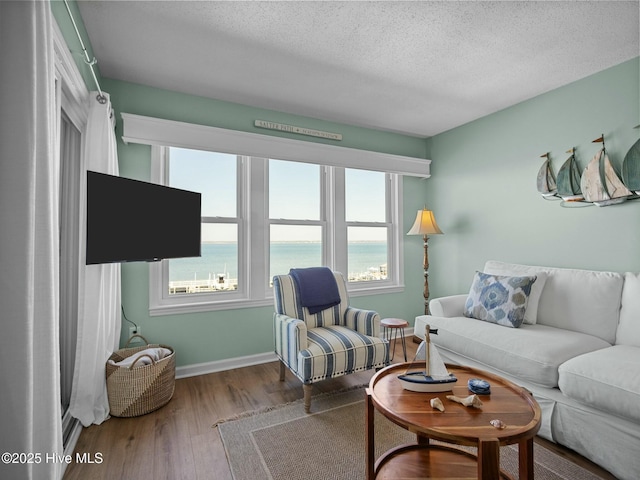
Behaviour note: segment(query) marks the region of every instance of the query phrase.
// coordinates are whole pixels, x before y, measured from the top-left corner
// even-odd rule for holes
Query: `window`
[[[397,222],[398,212],[399,176],[394,174],[281,160],[172,147],[154,147],[153,155],[154,178],[171,186],[202,193],[202,256],[198,258],[170,259],[151,265],[151,315],[272,304],[272,276],[288,273],[289,269],[325,265],[346,275],[351,293],[371,293],[372,288],[382,291],[397,291],[400,287],[401,271]]]
[[[238,157],[233,155],[178,148],[166,148],[168,174],[168,184],[173,187],[200,192],[202,196],[201,204],[202,218],[202,236],[201,257],[168,260],[168,295],[226,292],[236,290],[238,285],[238,204],[237,199]]]
[[[208,264],[192,259],[163,261],[150,264],[150,315],[272,305],[271,277],[295,266],[301,267],[322,264],[349,276],[348,289],[352,296],[403,291],[401,176],[406,175],[426,178],[430,176],[430,160],[259,134],[122,113],[124,142],[151,145],[152,157],[150,181],[200,191],[207,197],[203,212],[203,250],[212,249],[208,257],[219,260]],[[197,287],[188,291],[185,285],[170,291],[170,281],[185,283],[193,279]],[[228,285],[220,289],[199,285],[210,281]],[[188,169],[201,161],[208,164],[197,168]]]
[[[325,237],[325,223],[321,206],[321,182],[322,166],[276,160],[269,160],[268,178],[269,182],[269,279],[276,275],[288,273],[290,268],[300,268],[324,265]]]
[[[389,257],[389,240],[392,233],[392,225],[390,221],[390,213],[387,207],[388,203],[386,183],[386,175],[380,172],[346,169],[345,186],[345,202],[347,234],[348,281],[353,282],[365,282],[388,279]]]

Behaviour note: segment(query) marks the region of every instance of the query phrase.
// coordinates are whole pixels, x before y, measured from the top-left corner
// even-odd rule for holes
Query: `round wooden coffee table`
[[[459,379],[452,391],[436,393],[421,393],[404,390],[396,376],[405,373],[409,363],[391,365],[380,371],[371,379],[367,392],[366,426],[367,446],[367,480],[400,478],[407,479],[440,478],[476,478],[485,480],[510,479],[509,475],[500,470],[500,446],[517,443],[519,447],[519,479],[533,479],[533,439],[540,427],[541,409],[530,392],[498,376],[472,368],[448,365],[448,370]],[[388,451],[376,461],[374,446],[374,409],[394,423],[416,434],[417,444],[402,445]],[[479,378],[488,381],[491,386],[491,394],[479,396],[483,403],[481,408],[466,407],[447,399],[446,395],[468,396],[472,394],[467,388],[467,381],[471,378]],[[431,444],[430,439],[440,440],[451,444],[477,447],[477,456],[451,446]],[[446,410],[442,412],[430,407],[430,400],[439,396]],[[499,429],[491,424],[491,420],[501,420],[506,427]]]

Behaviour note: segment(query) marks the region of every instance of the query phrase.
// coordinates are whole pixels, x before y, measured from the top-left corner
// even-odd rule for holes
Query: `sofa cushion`
[[[559,386],[562,392],[567,396],[582,403],[618,416],[640,422],[640,371],[638,367],[640,363],[640,348],[627,345],[618,345],[584,354],[569,360],[559,367]]]
[[[305,383],[313,383],[324,379],[373,368],[381,368],[387,365],[389,361],[388,342],[382,339],[361,334],[345,327],[335,325],[310,329],[307,331],[308,348],[298,352],[298,361],[296,375]]]
[[[521,277],[492,275],[476,271],[465,306],[464,316],[490,322],[509,327],[518,328],[524,320],[532,285],[536,280],[536,276],[525,276]]]
[[[521,265],[510,264],[494,261],[488,261],[485,265],[484,272],[495,275],[512,275],[525,276],[536,275],[536,280],[531,289],[527,307],[524,318],[524,323],[531,324],[536,324],[537,320],[538,304],[548,275],[540,268]]]
[[[502,264],[502,269],[510,275],[534,275],[539,271],[546,273],[547,278],[538,303],[537,323],[562,329],[589,334],[600,338],[611,344],[615,343],[620,310],[620,306],[624,277],[620,273],[544,267],[537,267],[508,264]],[[487,262],[495,266],[501,262]]]
[[[624,277],[624,284],[622,294],[620,316],[619,323],[616,335],[616,344],[623,345],[630,345],[640,347],[640,273],[626,273]]]
[[[611,346],[606,342],[599,338],[585,334],[555,328],[543,325],[531,325],[523,324],[519,329],[505,328],[498,325],[465,317],[448,318],[423,315],[416,317],[414,332],[418,336],[423,337],[426,324],[438,329],[438,335],[431,335],[431,341],[439,348],[454,352],[500,371],[539,385],[551,388],[558,387],[558,367],[566,361],[578,355]]]

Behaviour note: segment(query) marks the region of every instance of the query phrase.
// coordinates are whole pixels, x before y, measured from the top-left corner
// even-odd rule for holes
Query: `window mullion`
[[[168,185],[169,153],[169,147],[157,146],[155,145],[151,147],[151,161],[150,182],[163,185]]]
[[[391,224],[388,232],[389,260],[391,267],[388,272],[389,278],[393,283],[400,284],[404,276],[403,261],[403,242],[400,240],[403,234],[402,207],[402,176],[394,174],[387,174],[387,206],[388,204],[387,221]]]
[[[210,217],[203,216],[201,219],[202,223],[218,223],[233,224],[237,224],[239,220],[240,217],[236,218],[232,217]]]
[[[151,262],[149,265],[149,290],[150,300],[155,303],[160,301],[168,297],[169,275],[169,264],[168,260],[163,260],[159,262]],[[168,147],[153,145],[151,148],[151,162],[150,181],[157,184],[168,185],[169,151]]]
[[[272,225],[313,225],[324,226],[326,222],[319,220],[305,220],[287,219],[280,218],[276,219],[268,219],[268,223]]]
[[[248,290],[247,294],[251,298],[263,298],[267,296],[269,282],[264,280],[268,278],[268,251],[269,239],[268,230],[269,226],[268,221],[268,158],[244,157],[245,183],[241,187],[246,208],[243,224],[246,232],[247,245],[244,250],[247,254],[241,256],[244,265],[242,270],[246,279]]]
[[[348,241],[347,234],[345,188],[345,169],[341,167],[332,167],[333,190],[330,197],[331,203],[331,212],[332,218],[328,223],[332,226],[333,230],[332,234],[333,240],[332,244],[333,250],[333,268],[338,271],[342,272],[345,276],[348,275],[348,264],[347,245]]]
[[[347,226],[362,227],[390,227],[392,223],[388,222],[372,222],[352,221],[349,221],[345,222],[346,227]]]

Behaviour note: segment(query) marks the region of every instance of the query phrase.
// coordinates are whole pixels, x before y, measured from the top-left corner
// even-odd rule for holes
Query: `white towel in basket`
[[[169,349],[161,347],[156,347],[154,348],[149,348],[138,352],[118,362],[111,359],[108,360],[110,364],[121,367],[129,367],[140,357],[143,357],[137,362],[134,368],[136,368],[152,364],[150,357],[156,362],[166,357],[172,353]]]

